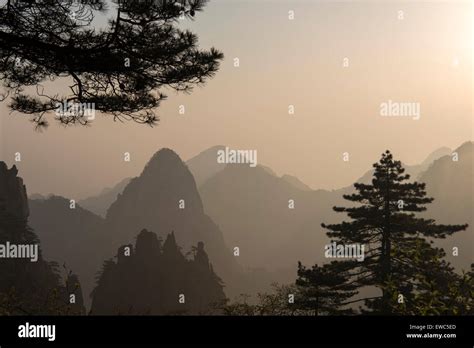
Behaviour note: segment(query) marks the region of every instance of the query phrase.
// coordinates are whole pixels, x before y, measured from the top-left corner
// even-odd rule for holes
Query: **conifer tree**
[[[0,81],[3,88],[0,92],[0,101],[10,99],[9,108],[31,116],[38,127],[47,125],[47,115],[56,113],[55,118],[63,124],[74,124],[85,125],[91,122],[91,115],[85,113],[89,108],[110,115],[115,120],[131,120],[153,126],[158,120],[155,110],[166,97],[161,90],[166,87],[178,91],[190,91],[194,86],[203,84],[217,72],[223,54],[214,48],[205,51],[198,48],[197,36],[188,30],[180,29],[178,23],[181,18],[193,19],[206,5],[207,0],[44,0],[9,0],[0,2]],[[69,88],[63,88],[61,96],[48,89],[48,81],[54,81],[59,79],[68,83]],[[111,15],[107,25],[98,27],[96,18],[104,17],[106,10]],[[58,110],[58,105],[74,105],[65,107]],[[28,89],[36,89],[36,93],[28,93]]]
[[[471,265],[471,272],[464,271],[460,274],[455,273],[448,264],[447,267],[438,271],[436,275],[419,274],[417,277],[418,290],[413,299],[396,308],[397,314],[410,315],[474,315],[474,280],[473,265]]]
[[[379,162],[374,164],[374,172],[371,184],[355,183],[356,193],[344,195],[345,200],[356,203],[348,207],[333,207],[336,212],[347,213],[351,220],[335,224],[321,225],[328,230],[328,236],[338,244],[361,244],[365,246],[365,256],[363,262],[351,261],[337,262],[338,266],[349,273],[348,280],[360,288],[367,286],[377,287],[381,292],[381,296],[365,299],[365,305],[375,313],[391,314],[396,313],[401,306],[412,303],[423,290],[421,276],[430,281],[444,277],[452,272],[449,265],[442,259],[445,255],[443,250],[432,246],[428,240],[445,237],[462,230],[466,229],[467,225],[439,225],[432,219],[425,219],[415,215],[426,210],[426,205],[432,202],[433,198],[426,197],[425,183],[409,182],[410,176],[405,173],[400,161],[394,160],[390,152],[386,151]]]
[[[343,307],[346,301],[357,293],[355,290],[356,286],[347,281],[347,273],[340,269],[334,269],[338,262],[334,262],[323,266],[314,265],[311,269],[308,269],[298,262],[298,277],[296,284],[298,290],[296,295],[294,307],[307,312],[307,314],[318,315],[351,314],[353,313],[352,309]]]

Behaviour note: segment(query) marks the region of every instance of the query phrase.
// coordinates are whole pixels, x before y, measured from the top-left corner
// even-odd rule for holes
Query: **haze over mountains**
[[[224,149],[226,147],[221,145],[217,145],[203,151],[197,155],[187,161],[186,164],[193,175],[198,188],[209,179],[219,172],[225,168],[226,164],[218,163],[216,159],[217,157],[217,152]]]
[[[26,187],[15,166],[9,169],[5,163],[0,160],[0,244],[4,252],[12,246],[24,246],[37,249],[34,258],[26,258],[17,251],[13,257],[2,255],[0,266],[0,315],[23,315],[32,313],[53,315],[69,313],[79,314],[84,313],[82,289],[76,275],[72,273],[66,274],[63,279],[60,268],[43,254],[44,243],[40,243],[37,234],[30,228],[28,221],[30,210],[28,204]],[[74,301],[70,302],[70,295],[74,295]]]
[[[51,196],[46,199],[29,199],[30,212],[29,223],[38,235],[42,243],[45,257],[58,262],[79,275],[85,296],[84,301],[87,306],[90,302],[89,295],[94,286],[96,273],[107,255],[103,252],[109,249],[110,241],[106,232],[104,219],[78,205],[74,209],[70,209],[70,200],[57,196]]]
[[[444,156],[451,155],[452,150],[447,147],[441,147],[428,155],[422,163],[413,165],[409,165],[402,163],[405,169],[405,173],[410,175],[410,180],[414,181],[419,180],[420,175],[424,173],[433,163],[436,160]],[[374,171],[371,169],[362,176],[357,182],[370,183]]]
[[[84,276],[83,287],[88,295],[94,286],[92,271],[98,271],[94,264],[114,255],[119,246],[128,243],[144,228],[163,238],[174,230],[177,242],[185,252],[202,240],[204,244],[217,274],[224,280],[226,296],[231,296],[243,292],[254,293],[267,287],[274,281],[283,283],[294,281],[297,261],[307,264],[322,263],[327,261],[324,257],[324,247],[329,241],[321,224],[341,221],[348,217],[333,212],[332,207],[336,205],[348,205],[341,195],[352,192],[352,186],[336,190],[313,190],[296,178],[286,175],[279,177],[269,168],[259,165],[253,169],[247,165],[216,163],[216,153],[223,146],[216,146],[200,153],[185,164],[173,150],[163,149],[154,154],[139,177],[123,180],[119,185],[87,200],[98,215],[107,210],[105,219],[79,207],[74,210],[69,209],[69,200],[56,197],[31,202],[31,224],[45,244],[45,255],[60,262],[65,262]],[[438,149],[419,165],[404,166],[412,177],[427,183],[428,195],[435,197],[435,202],[428,207],[427,215],[445,223],[472,223],[472,193],[466,187],[472,187],[473,142],[468,142],[452,152],[449,148]],[[465,246],[473,245],[472,226],[468,230],[442,241],[442,245],[451,249],[455,245],[461,245],[461,252],[457,257],[448,252],[448,259],[457,267],[466,269],[473,258]],[[370,181],[370,170],[358,182]],[[458,153],[459,161],[453,163],[451,153]],[[240,250],[238,256],[232,254],[236,247]],[[115,201],[107,206],[112,197],[116,197]],[[198,179],[194,179],[194,170]]]
[[[238,165],[228,165],[225,169],[207,181],[201,188],[201,194],[207,211],[226,234],[226,242],[241,248],[241,262],[247,266],[262,267],[271,270],[277,270],[281,268],[296,268],[298,260],[307,262],[314,261],[314,257],[319,254],[318,247],[322,250],[327,239],[319,225],[324,218],[334,217],[331,208],[342,199],[339,196],[324,190],[313,191],[301,190],[298,186],[294,186],[284,179],[273,175],[259,166],[255,168]]]
[[[468,228],[464,231],[456,233],[453,237],[437,241],[438,245],[444,248],[447,253],[447,259],[458,268],[468,269],[469,265],[473,263],[474,233],[474,175],[473,171],[474,155],[474,142],[466,142],[454,151],[452,155],[450,154],[435,160],[429,169],[422,173],[418,180],[426,183],[426,188],[428,195],[434,198],[425,215],[445,224],[465,223],[469,224]],[[453,256],[453,247],[459,248],[459,256]]]
[[[128,184],[132,178],[125,178],[112,187],[103,189],[98,195],[92,196],[79,201],[79,205],[88,210],[100,216],[105,217],[108,209],[113,202],[117,199],[118,194],[122,192]]]
[[[68,199],[53,196],[47,199],[33,200],[31,223],[42,239],[47,240],[49,246],[48,253],[53,259],[64,262],[76,271],[84,278],[83,287],[89,294],[94,286],[94,276],[103,260],[113,256],[119,246],[131,242],[138,232],[145,228],[163,237],[174,231],[178,244],[183,248],[183,252],[189,251],[192,246],[204,241],[207,250],[217,272],[226,275],[222,277],[226,283],[241,283],[239,267],[231,251],[224,243],[222,233],[209,217],[204,214],[203,206],[192,175],[177,155],[169,149],[162,149],[155,154],[146,166],[140,176],[131,180],[109,208],[105,219],[78,206],[72,210]]]
[[[354,281],[369,286],[356,296],[381,292],[381,314],[411,314],[413,297],[422,295],[416,314],[441,314],[446,304],[464,301],[472,313],[472,295],[456,297],[462,288],[442,268],[434,252],[420,248],[389,219],[394,195],[382,193],[393,181],[379,180],[378,190],[364,197],[373,204],[359,210],[360,223],[345,229],[346,234],[332,234],[342,244],[364,242],[370,280],[356,268],[346,277],[345,263],[326,268],[325,246],[331,242],[321,224],[342,223],[348,215],[334,212],[333,207],[353,205],[342,197],[354,192],[353,182],[371,183],[373,171],[371,166],[387,148],[412,177],[426,184],[427,196],[435,199],[419,217],[451,224],[469,224],[468,229],[432,243],[445,249],[447,259],[460,271],[474,262],[472,92],[472,3],[423,1],[399,3],[384,1],[294,1],[289,12],[288,1],[210,1],[205,11],[186,11],[187,4],[157,9],[186,15],[175,22],[158,20],[163,35],[145,36],[130,47],[110,44],[140,32],[135,9],[122,9],[116,0],[111,8],[92,12],[91,22],[84,27],[78,17],[68,21],[66,31],[46,32],[28,39],[43,39],[50,34],[59,34],[58,48],[70,36],[66,53],[98,42],[76,42],[88,36],[88,30],[112,30],[109,36],[99,34],[112,54],[133,53],[128,68],[119,63],[116,76],[103,80],[114,64],[97,64],[80,54],[73,60],[59,59],[59,64],[37,59],[26,51],[8,47],[1,69],[11,71],[0,93],[0,144],[0,243],[14,239],[19,242],[42,243],[39,263],[0,262],[0,314],[4,313],[2,299],[13,285],[30,304],[39,304],[50,291],[60,288],[61,300],[67,301],[68,292],[51,260],[75,274],[71,281],[79,284],[78,311],[91,310],[93,314],[206,314],[210,303],[243,294],[269,293],[270,297],[261,298],[264,306],[287,301],[286,285],[275,292],[270,283],[291,284],[288,291],[298,290],[297,301],[318,316],[320,306],[333,310],[346,299],[340,291],[351,290]],[[38,105],[49,100],[70,99],[67,93],[97,110],[91,127],[78,127],[85,120],[59,116],[50,103],[43,111]],[[258,152],[259,165],[219,163],[217,152],[228,147]],[[163,40],[164,58],[150,72],[151,62],[139,58]],[[226,55],[217,66],[198,52],[212,48]],[[417,237],[423,226],[408,219],[397,221]],[[408,289],[425,279],[439,282],[439,288]],[[50,126],[44,133],[34,132],[28,119]],[[370,254],[374,239],[381,252],[374,261]],[[57,70],[55,83],[40,67]],[[175,35],[181,29],[196,33],[196,37]],[[69,35],[76,23],[85,35]],[[153,18],[149,24],[141,34],[154,33]],[[62,71],[78,76],[69,84]],[[450,300],[428,308],[446,294]],[[298,260],[308,267],[297,275]],[[201,75],[179,83],[183,75]],[[342,161],[342,154],[350,151],[350,162]],[[365,226],[376,226],[370,239]],[[186,305],[179,303],[179,293],[186,295]],[[404,260],[398,261],[396,251],[404,251]],[[57,121],[78,126],[65,129]],[[157,336],[171,335],[156,327]],[[204,75],[218,67],[211,80]],[[73,9],[81,6],[80,1],[71,1]],[[418,194],[407,188],[405,197]],[[216,333],[213,327],[208,327],[208,337]],[[389,302],[402,294],[404,301]],[[146,78],[129,75],[132,70]],[[191,64],[179,70],[184,60]],[[37,195],[27,195],[25,186]],[[388,104],[389,114],[380,110]],[[388,287],[384,281],[397,279]],[[186,46],[196,46],[187,54]],[[255,33],[265,33],[265,40]]]
[[[332,206],[339,204],[347,204],[341,196],[352,191],[352,186],[333,191],[313,190],[298,179],[290,175],[277,176],[270,168],[260,165],[256,168],[250,168],[246,166],[218,164],[216,160],[217,151],[225,146],[215,146],[204,151],[186,162],[193,175],[199,178],[196,182],[204,204],[204,209],[217,224],[222,228],[226,242],[231,246],[239,246],[243,249],[239,261],[245,265],[275,270],[281,267],[285,268],[294,261],[293,254],[299,254],[301,262],[325,261],[316,256],[312,245],[324,245],[327,241],[324,230],[320,228],[320,223],[343,218],[332,213]],[[441,147],[430,154],[422,163],[413,165],[404,165],[412,180],[417,180],[428,170],[435,160],[450,155],[453,151],[446,147]],[[370,182],[373,171],[369,169],[357,182]],[[272,249],[271,254],[279,255],[269,266],[266,256]],[[469,163],[469,154],[463,154],[462,161]],[[294,210],[287,207],[291,198],[295,204]],[[464,213],[459,217],[470,218],[470,214]],[[114,191],[115,196],[121,191],[119,186]],[[96,212],[103,211],[107,207],[100,207]],[[99,195],[96,200],[101,201],[103,196]],[[473,143],[467,142],[466,148]],[[421,181],[429,181],[429,177]],[[436,197],[438,192],[431,194]],[[434,209],[434,204],[428,210]]]
[[[227,283],[233,283],[233,279],[239,271],[239,267],[231,251],[225,243],[222,232],[209,216],[205,214],[204,208],[192,174],[176,153],[169,149],[161,149],[150,160],[139,177],[132,179],[108,210],[105,222],[105,227],[111,239],[111,244],[116,248],[132,239],[137,232],[145,228],[163,237],[174,230],[177,243],[186,251],[199,242],[204,242],[210,258],[218,275]]]

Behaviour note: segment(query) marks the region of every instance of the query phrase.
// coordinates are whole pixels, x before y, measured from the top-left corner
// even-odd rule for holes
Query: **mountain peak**
[[[133,211],[136,216],[142,218],[142,224],[146,221],[152,222],[162,218],[165,221],[170,221],[172,216],[182,216],[183,213],[188,213],[195,212],[198,214],[203,214],[203,207],[193,176],[185,164],[175,152],[165,147],[154,154],[145,167],[141,175],[131,180],[117,199],[110,207],[107,213],[107,218],[116,217],[111,220],[122,220],[123,216],[119,218],[121,214],[128,214]],[[151,228],[153,231],[152,225],[145,225],[136,226],[136,228]],[[166,231],[154,230],[158,233],[162,233]]]
[[[217,157],[217,151],[225,149],[226,146],[222,145],[216,145],[207,149],[200,152],[200,153],[188,160],[188,162],[201,156],[206,156],[204,155],[210,154]]]
[[[184,164],[178,155],[172,150],[168,148],[162,148],[153,155],[146,165],[141,175],[146,175],[150,173],[154,173],[162,168],[173,169],[173,170],[177,167],[184,167]]]
[[[216,145],[201,152],[187,161],[186,164],[193,175],[195,179],[197,186],[200,187],[205,182],[220,171],[225,168],[226,164],[218,163],[217,158],[218,150],[222,150],[226,147],[222,145]]]
[[[201,198],[191,171],[174,151],[167,149],[162,149],[153,155],[140,176],[132,179],[108,210],[105,221],[106,229],[111,235],[110,240],[113,240],[112,250],[116,250],[117,244],[127,243],[137,231],[143,230],[152,231],[164,240],[163,250],[169,249],[173,250],[175,245],[180,245],[186,250],[200,241],[205,242],[210,256],[224,273],[237,271],[237,264],[234,258],[225,245],[222,234],[218,226],[205,214]],[[148,235],[145,231],[142,235]]]
[[[466,142],[460,145],[455,151],[459,153],[469,152],[473,153],[472,152],[474,146],[474,142],[472,141],[466,141]]]
[[[17,176],[18,174],[18,168],[14,165],[9,169],[5,162],[0,162],[0,210],[3,209],[7,212],[21,219],[25,219],[26,220],[29,215],[28,199],[27,198],[26,188],[23,183],[23,179]]]

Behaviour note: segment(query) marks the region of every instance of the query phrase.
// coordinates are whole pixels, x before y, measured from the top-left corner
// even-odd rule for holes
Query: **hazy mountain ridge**
[[[314,248],[325,243],[327,239],[320,226],[315,220],[322,220],[334,218],[331,207],[340,201],[339,197],[331,192],[322,190],[314,191],[301,190],[284,179],[272,175],[266,170],[258,166],[254,168],[235,164],[230,165],[210,179],[201,188],[201,194],[206,211],[222,228],[227,244],[234,246],[239,246],[241,250],[240,261],[247,266],[260,267],[273,271],[282,268],[296,267],[298,260],[307,261],[315,259],[310,256],[321,254],[314,252]],[[294,204],[294,209],[288,208]],[[320,214],[324,214],[324,219]]]
[[[459,232],[452,236],[438,242],[438,245],[444,247],[447,254],[447,258],[455,265],[459,268],[468,269],[470,264],[474,262],[473,256],[474,238],[474,202],[474,175],[473,171],[474,157],[474,142],[468,141],[453,151],[458,154],[458,161],[453,161],[454,157],[450,154],[435,160],[427,170],[421,174],[420,181],[426,183],[426,189],[428,196],[433,197],[434,201],[429,206],[425,215],[435,219],[440,223],[453,224],[469,224],[469,227],[464,231]],[[452,251],[454,246],[459,249],[459,256],[453,256]]]
[[[201,152],[197,155],[186,161],[186,164],[193,175],[198,188],[205,182],[214,175],[225,168],[226,164],[218,163],[217,158],[217,152],[226,148],[222,145],[217,145],[205,150]]]
[[[222,145],[217,145],[201,152],[197,155],[185,162],[193,176],[199,191],[204,183],[225,168],[227,164],[218,163],[217,158],[218,150],[222,150],[226,147]],[[82,207],[100,216],[105,217],[109,208],[116,199],[123,191],[133,178],[125,178],[111,188],[105,188],[99,193],[82,200],[78,202]],[[292,175],[284,174],[281,178],[292,185],[304,191],[313,190],[298,178]],[[271,175],[278,176],[269,166],[259,165],[264,170]],[[36,194],[30,199],[47,199],[43,195]]]
[[[79,205],[92,212],[103,217],[105,217],[108,209],[113,202],[117,199],[118,194],[122,193],[124,189],[128,184],[132,178],[125,178],[112,187],[103,189],[98,195],[91,196],[82,200],[78,201]]]
[[[333,213],[332,206],[350,206],[350,202],[344,200],[342,196],[354,192],[353,185],[338,190],[328,191],[323,190],[311,191],[287,181],[285,176],[279,178],[259,166],[252,168],[236,165],[230,165],[207,181],[200,189],[206,211],[222,228],[226,242],[231,245],[243,245],[241,261],[246,265],[252,265],[274,271],[281,268],[294,266],[298,260],[309,264],[327,262],[323,255],[324,246],[329,240],[320,225],[347,219],[347,215]],[[445,147],[432,152],[420,165],[406,165],[406,172],[411,175],[411,180],[418,180],[426,171],[436,171],[436,159],[449,157],[452,151]],[[370,183],[373,170],[369,171],[356,182]],[[428,211],[437,219],[436,207],[428,204]],[[468,217],[465,212],[454,222],[463,223]],[[457,243],[462,237],[458,234],[447,241]],[[289,200],[294,200],[294,209],[289,209],[288,204]],[[429,178],[425,177],[420,181],[426,180],[429,187]],[[468,235],[472,236],[472,232],[459,232]]]
[[[148,162],[140,176],[132,179],[108,210],[106,218],[106,229],[110,236],[110,246],[115,249],[130,240],[136,232],[144,228],[152,231],[162,238],[173,230],[178,244],[187,250],[201,241],[205,243],[207,251],[217,272],[222,278],[229,288],[233,288],[232,284],[238,285],[234,278],[241,276],[241,270],[230,248],[225,244],[221,230],[205,212],[194,178],[187,166],[176,153],[169,149],[161,149]]]
[[[421,175],[433,164],[433,162],[442,157],[451,154],[452,150],[447,147],[441,147],[431,153],[425,158],[421,164],[410,165],[402,163],[402,164],[405,169],[405,173],[410,175],[410,180],[414,181],[419,180]],[[356,182],[366,183],[367,185],[371,181],[374,171],[373,169],[368,170],[363,176],[359,178]]]
[[[310,187],[304,183],[298,178],[294,176],[286,174],[281,177],[281,179],[282,179],[299,189],[303,191],[310,191],[312,190],[311,187]]]
[[[43,314],[44,315],[68,311],[72,313],[79,314],[84,312],[82,291],[79,279],[74,273],[67,274],[65,281],[74,283],[78,286],[70,289],[66,288],[57,265],[48,257],[44,257],[44,250],[50,246],[31,228],[31,218],[26,188],[22,178],[18,176],[18,169],[14,165],[10,170],[5,163],[0,161],[0,244],[10,243],[10,245],[25,245],[37,248],[35,260],[24,258],[17,259],[8,257],[0,261],[0,314],[15,315],[23,315],[27,313]],[[75,303],[69,304],[69,294],[75,294]],[[56,297],[51,295],[56,292]]]
[[[68,200],[54,196],[47,199],[31,201],[32,223],[45,243],[48,256],[60,262],[64,261],[85,279],[84,288],[91,289],[92,278],[103,260],[112,256],[119,246],[131,240],[136,232],[144,228],[154,231],[162,238],[174,230],[178,243],[186,250],[203,240],[216,269],[230,288],[228,295],[261,290],[274,281],[293,282],[298,261],[308,264],[327,262],[324,256],[324,245],[330,242],[320,224],[347,220],[347,215],[334,213],[331,207],[350,204],[341,197],[353,191],[353,186],[331,191],[308,189],[307,185],[286,175],[279,177],[268,167],[233,164],[215,167],[218,146],[198,154],[203,163],[198,163],[196,157],[193,166],[186,165],[173,150],[162,149],[153,156],[138,177],[131,179],[110,207],[105,220],[77,206],[75,211],[70,209]],[[426,214],[446,223],[472,223],[472,195],[464,187],[472,182],[472,142],[467,142],[457,149],[460,160],[452,167],[451,150],[443,148],[434,152],[421,165],[407,166],[407,172],[427,183],[428,195],[436,198]],[[451,250],[453,245],[460,245],[462,250],[467,245],[472,245],[472,227],[443,241],[443,246]],[[458,267],[465,267],[470,256],[462,253],[459,258],[447,257]],[[210,177],[198,188],[191,170],[194,166],[201,171],[201,178]],[[85,250],[98,255],[95,260],[88,259],[87,265],[80,265]],[[240,256],[233,256],[232,250],[239,247]],[[368,180],[369,171],[358,182]],[[184,209],[180,209],[180,199],[184,201]],[[244,266],[245,276],[237,262]],[[57,220],[62,215],[70,217]],[[294,203],[294,210],[288,207]],[[206,171],[206,165],[212,168]]]
[[[45,257],[57,262],[61,265],[65,264],[67,268],[79,275],[84,293],[86,295],[85,302],[89,304],[89,295],[93,288],[95,281],[95,273],[105,257],[104,253],[107,249],[108,239],[105,229],[105,220],[76,204],[74,209],[70,209],[70,200],[59,196],[51,196],[44,200],[29,200],[31,212],[29,221],[41,240]]]

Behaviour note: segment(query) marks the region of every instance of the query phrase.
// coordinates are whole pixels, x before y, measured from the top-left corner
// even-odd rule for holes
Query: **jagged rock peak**
[[[18,177],[18,169],[14,164],[9,170],[5,162],[0,161],[0,209],[20,219],[27,219],[29,215],[28,201],[27,196],[26,188],[21,177]]]
[[[143,229],[138,235],[136,241],[135,251],[137,255],[146,256],[153,255],[158,256],[161,251],[161,240],[158,239],[156,233]]]

